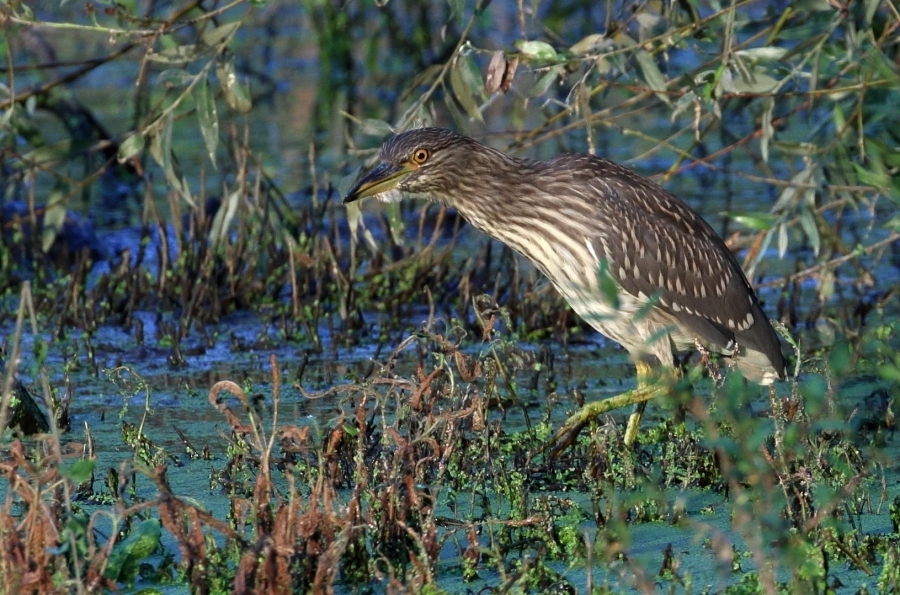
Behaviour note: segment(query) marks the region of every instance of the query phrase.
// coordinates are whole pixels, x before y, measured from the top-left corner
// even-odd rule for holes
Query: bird
[[[737,259],[711,226],[683,201],[650,180],[613,161],[583,153],[564,153],[545,161],[513,157],[447,128],[421,127],[393,135],[381,147],[378,163],[359,177],[343,199],[344,205],[371,196],[383,202],[422,199],[453,208],[476,229],[516,250],[546,276],[571,307],[590,327],[626,348],[637,370],[635,390],[587,405],[570,417],[552,439],[569,444],[588,420],[609,409],[628,403],[640,403],[625,428],[624,443],[630,445],[636,437],[643,404],[666,390],[654,375],[654,358],[666,374],[676,374],[674,353],[699,348],[730,357],[737,370],[748,380],[764,386],[786,378],[785,363],[779,339]]]

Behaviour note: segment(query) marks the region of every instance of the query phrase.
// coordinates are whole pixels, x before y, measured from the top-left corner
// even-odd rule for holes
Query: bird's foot
[[[584,426],[590,421],[607,412],[632,405],[639,405],[638,409],[630,416],[625,435],[625,444],[630,445],[636,437],[638,424],[644,404],[651,399],[666,392],[669,388],[664,384],[648,383],[618,395],[586,404],[578,411],[568,418],[559,430],[543,446],[540,452],[545,452],[549,450],[550,456],[554,458],[571,445]]]

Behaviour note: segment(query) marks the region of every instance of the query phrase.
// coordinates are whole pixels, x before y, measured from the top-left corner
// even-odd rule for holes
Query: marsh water
[[[281,378],[279,419],[317,431],[356,406],[352,397],[308,398],[312,394],[372,376],[402,342],[425,326],[430,316],[428,295],[419,291],[399,322],[376,310],[364,313],[365,320],[352,343],[334,335],[334,313],[319,320],[317,341],[285,336],[272,309],[264,306],[228,313],[216,322],[195,323],[179,341],[177,359],[166,328],[177,323],[178,309],[139,311],[129,327],[107,323],[90,332],[38,316],[39,334],[49,347],[42,366],[54,391],[71,394],[71,428],[62,441],[80,446],[88,429],[94,440],[98,477],[132,459],[132,448],[122,442],[122,421],[141,426],[147,438],[170,455],[168,475],[174,493],[189,495],[221,519],[226,517],[228,500],[216,478],[227,455],[229,429],[221,414],[206,398],[213,384],[227,379],[266,400],[272,393],[272,356]],[[303,9],[275,3],[257,10],[232,49],[240,60],[263,67],[259,77],[270,85],[251,112],[226,123],[246,130],[250,151],[264,160],[259,166],[286,197],[286,204],[300,210],[315,200],[347,246],[353,241],[339,195],[369,154],[345,154],[341,140],[351,125],[339,113],[350,99],[323,71],[319,47],[301,33],[311,27]],[[593,401],[634,386],[634,369],[623,349],[581,326],[535,338],[516,336],[516,347],[542,363],[542,374],[523,372],[515,379],[517,407],[488,412],[511,432],[526,428],[528,414],[550,409],[550,420],[558,425],[575,409],[577,400]],[[668,544],[694,581],[693,591],[718,591],[738,579],[729,561],[720,560],[702,539],[732,539],[735,552],[743,549],[722,495],[697,489],[670,490],[667,497],[692,520],[682,525],[658,522],[634,524],[624,548],[630,560],[644,565],[649,578],[659,573],[659,554]],[[728,213],[767,213],[779,196],[779,188],[752,179],[753,164],[731,156],[713,161],[714,169],[685,168],[666,178],[663,185],[698,211],[726,238],[738,228]],[[114,267],[124,250],[159,241],[159,234],[142,234],[139,193],[150,192],[162,213],[168,212],[168,198],[158,180],[112,206],[95,194],[87,201],[72,200],[66,207],[88,222],[107,254],[92,265],[87,283]],[[596,132],[596,152],[658,179],[675,160],[645,139],[665,138],[678,127],[663,109],[655,118],[642,115]],[[116,134],[128,131],[130,115],[120,111],[132,90],[136,62],[124,61],[65,90]],[[769,316],[778,317],[782,286],[777,281],[807,265],[812,248],[802,244],[781,257],[773,241],[755,268],[753,278]],[[221,172],[210,164],[194,125],[175,127],[173,146],[193,191],[213,197],[221,192]],[[848,307],[900,284],[900,264],[891,258],[862,259],[861,266],[868,269],[874,285],[856,292],[853,279],[839,279],[829,307]],[[816,282],[808,281],[795,310],[800,316],[794,329],[804,350],[831,346],[836,333],[825,317],[804,325],[811,309],[820,308]],[[617,592],[634,587],[630,570],[620,575],[615,565],[573,566],[558,561],[553,568],[582,593],[588,578]],[[887,533],[893,529],[882,508],[900,492],[896,466],[885,470],[886,489],[875,506],[861,507],[854,519],[866,532]],[[353,97],[370,105],[395,98],[388,82],[408,71],[381,64],[384,73],[360,73]],[[515,2],[494,2],[492,18],[475,27],[475,39],[501,48],[515,37],[515,29],[490,24],[514,22]],[[864,416],[882,385],[869,374],[847,380],[839,394],[840,406]],[[887,233],[875,224],[880,213],[862,211],[843,220],[839,234],[848,245],[874,241]],[[506,107],[499,101],[485,110],[487,125],[480,138],[502,149],[508,140]],[[583,136],[575,131],[517,154],[540,158],[562,151],[587,149]],[[469,228],[454,238],[454,258],[462,261],[482,253],[489,240]],[[35,339],[27,329],[22,335],[19,377],[39,395],[37,371],[29,361]],[[458,575],[439,576],[438,585],[449,592],[478,591],[480,584],[497,584],[498,577],[482,571],[479,581],[463,583]],[[848,568],[835,592],[852,593],[867,585],[873,593],[876,577]],[[412,377],[423,356],[413,346],[397,354],[391,372]],[[421,209],[436,208],[413,204],[402,207],[409,245],[415,245]],[[6,297],[0,331],[10,341],[14,333],[17,296]],[[520,260],[521,275],[549,300],[558,298],[534,269]],[[674,414],[672,405],[654,402],[648,409],[645,424],[652,425]],[[446,541],[437,568],[458,566],[459,544]],[[78,38],[56,40],[58,52],[72,52],[73,59],[91,51],[91,43],[75,48]],[[769,176],[786,181],[796,174],[797,163],[772,162]],[[450,312],[439,308],[429,332],[451,329]],[[897,438],[891,435],[883,451],[884,460],[900,460]],[[460,347],[475,356],[489,347],[471,335]],[[886,324],[900,315],[897,303],[884,309],[874,324]],[[588,507],[586,494],[545,492],[560,497]],[[194,449],[209,451],[209,459],[186,457],[184,435]],[[748,409],[758,414],[768,406],[766,391]],[[468,512],[442,508],[437,516],[464,519]],[[138,493],[152,498],[154,484],[137,480]],[[380,206],[363,204],[364,222],[378,215]],[[321,104],[332,101],[333,121],[323,121]],[[33,180],[37,194],[50,191],[46,178]],[[729,143],[725,137],[704,147],[711,154]],[[368,148],[377,147],[382,138],[373,135],[360,140]],[[701,399],[711,394],[707,381],[695,387]],[[752,127],[752,114],[743,123],[736,117],[734,128]],[[784,135],[802,139],[806,131],[789,129]],[[585,522],[586,542],[597,528]],[[621,424],[626,412],[611,414]]]

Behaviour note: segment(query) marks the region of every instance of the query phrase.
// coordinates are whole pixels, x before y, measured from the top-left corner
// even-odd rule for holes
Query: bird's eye
[[[423,148],[420,148],[415,150],[412,156],[412,160],[415,164],[420,165],[426,162],[429,157],[429,153],[427,149]]]

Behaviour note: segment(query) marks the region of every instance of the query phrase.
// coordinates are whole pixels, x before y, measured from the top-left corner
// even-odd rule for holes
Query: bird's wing
[[[637,296],[657,296],[657,307],[672,314],[697,338],[726,350],[733,348],[734,343],[768,353],[776,368],[780,363],[780,346],[751,288],[734,256],[708,224],[684,203],[660,187],[625,168],[605,161],[601,175],[591,178],[598,218],[602,221],[593,240],[595,249],[607,258],[609,271],[624,291]],[[778,357],[773,352],[773,345],[779,349]]]

